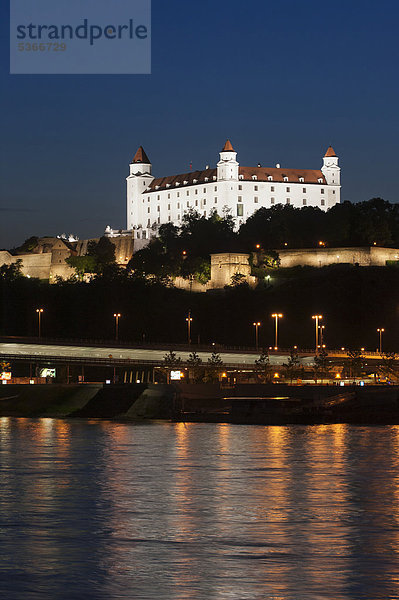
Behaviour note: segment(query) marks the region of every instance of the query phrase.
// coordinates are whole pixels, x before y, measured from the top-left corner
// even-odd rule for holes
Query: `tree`
[[[290,355],[287,363],[283,363],[283,367],[284,367],[292,385],[293,378],[297,378],[300,372],[301,365],[297,349],[293,347],[290,351]]]
[[[202,367],[203,361],[196,352],[192,352],[189,356],[187,363],[190,367],[189,374],[190,379],[193,379],[195,383],[200,383],[202,380],[203,382],[204,370]]]
[[[36,236],[32,236],[28,238],[27,238],[22,245],[14,250],[16,254],[21,253],[28,253],[33,251],[36,247],[38,243],[38,239],[40,239]]]
[[[214,350],[210,358],[208,358],[208,365],[213,366],[221,366],[223,363],[223,361],[219,353],[216,353]]]
[[[164,356],[164,363],[167,367],[172,368],[174,368],[180,366],[182,361],[181,357],[177,357],[176,353],[171,350],[165,355]]]
[[[97,263],[95,257],[87,255],[82,256],[72,256],[68,257],[65,261],[68,265],[74,269],[79,280],[83,281],[85,273],[96,273],[97,269]]]
[[[258,359],[255,360],[255,373],[258,379],[263,382],[270,381],[270,362],[269,355],[267,351],[263,350]]]
[[[319,354],[314,357],[314,367],[313,369],[314,373],[315,381],[317,384],[318,375],[320,375],[322,381],[328,374],[332,367],[329,360],[327,351],[323,348]]]
[[[351,377],[356,377],[361,375],[362,370],[364,366],[364,357],[360,350],[352,349],[353,350],[348,350],[347,355],[349,359],[349,369],[350,373],[349,373]]]
[[[22,273],[22,266],[23,262],[22,259],[17,259],[17,261],[8,265],[4,263],[0,268],[0,279],[2,279],[11,282],[24,277]]]
[[[196,352],[191,352],[187,361],[188,364],[193,367],[196,367],[201,365],[203,361],[202,360]]]
[[[94,258],[96,263],[96,272],[101,274],[106,266],[115,263],[115,248],[114,244],[110,241],[108,237],[102,236],[98,242],[91,240],[88,244],[88,250],[87,255]]]
[[[399,363],[398,356],[393,351],[388,353],[384,353],[381,364],[379,365],[378,369],[381,374],[388,379],[396,381],[399,379]]]

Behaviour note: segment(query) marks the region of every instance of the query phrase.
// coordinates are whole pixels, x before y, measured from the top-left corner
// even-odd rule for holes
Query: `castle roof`
[[[326,157],[337,157],[337,156],[334,150],[331,145],[330,145],[327,150],[325,156]]]
[[[326,180],[321,170],[292,169],[260,167],[239,167],[239,174],[240,180],[249,181],[257,181],[284,182],[286,177],[289,180],[285,183],[327,184]],[[151,183],[149,187],[144,193],[160,190],[168,188],[173,189],[194,185],[198,185],[206,183],[217,182],[217,169],[208,169],[200,171],[193,171],[188,173],[170,176],[154,179]]]
[[[222,150],[222,152],[235,152],[233,147],[229,139],[228,138]]]
[[[144,150],[142,146],[140,146],[137,151],[133,159],[132,163],[136,163],[151,164],[149,159]]]

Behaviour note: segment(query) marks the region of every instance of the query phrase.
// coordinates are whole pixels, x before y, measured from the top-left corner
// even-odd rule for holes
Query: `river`
[[[358,599],[399,599],[399,426],[359,427],[345,425],[272,427],[213,424],[174,424],[165,422],[142,425],[95,421],[1,418],[0,425],[0,596],[6,600],[201,599],[341,600]]]

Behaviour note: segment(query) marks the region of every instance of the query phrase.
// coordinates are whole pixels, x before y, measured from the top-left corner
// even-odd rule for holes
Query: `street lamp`
[[[275,350],[279,349],[278,348],[278,320],[283,317],[283,314],[278,313],[274,313],[270,316],[275,319]]]
[[[382,334],[384,333],[385,329],[383,328],[378,328],[377,331],[379,334],[379,352],[381,355],[382,351]]]
[[[316,354],[318,353],[319,341],[319,321],[323,319],[323,316],[321,315],[313,315],[312,318],[313,319],[315,320],[315,342]]]
[[[258,351],[259,347],[259,328],[261,325],[261,323],[259,322],[254,322],[253,325],[255,328],[255,334],[256,348]]]
[[[44,310],[43,308],[38,308],[37,307],[36,312],[38,316],[38,336],[40,339],[41,335],[41,317]]]
[[[191,316],[191,308],[188,312],[188,315],[186,319],[187,325],[188,344],[190,345],[191,343],[191,324],[193,320]]]
[[[119,313],[114,313],[115,323],[115,338],[116,342],[118,340],[119,332],[119,320],[121,316],[121,314]]]
[[[320,338],[320,346],[323,347],[323,343],[325,331],[325,326],[323,325],[321,326],[319,326]]]

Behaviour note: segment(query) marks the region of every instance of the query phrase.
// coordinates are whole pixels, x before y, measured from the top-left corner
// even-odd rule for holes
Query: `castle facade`
[[[133,237],[137,239],[149,239],[161,224],[170,223],[180,226],[184,214],[193,208],[202,216],[208,217],[214,210],[220,215],[229,214],[234,218],[236,229],[261,207],[269,208],[278,204],[289,204],[297,208],[308,206],[317,207],[325,211],[340,202],[340,170],[338,157],[331,146],[327,150],[320,170],[298,169],[281,167],[278,163],[275,167],[263,167],[259,164],[254,167],[241,166],[237,160],[237,153],[228,139],[220,154],[220,160],[214,168],[157,178],[152,175],[152,165],[143,148],[139,148],[130,165],[130,173],[127,179],[127,230],[133,230]]]

